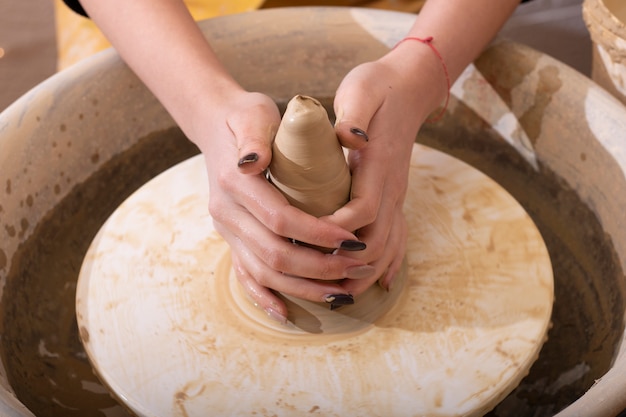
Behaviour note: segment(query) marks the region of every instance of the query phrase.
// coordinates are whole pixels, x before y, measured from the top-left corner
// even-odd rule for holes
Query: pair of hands
[[[340,294],[357,296],[379,279],[385,289],[391,285],[404,253],[406,236],[402,207],[406,190],[411,149],[417,132],[423,121],[443,100],[447,91],[442,65],[449,85],[489,42],[516,7],[520,0],[491,1],[487,0],[427,0],[407,35],[413,39],[436,38],[437,52],[419,42],[402,42],[380,59],[358,66],[346,76],[338,89],[334,104],[337,117],[336,132],[343,145],[350,149],[349,162],[352,173],[352,200],[332,215],[317,219],[293,208],[261,175],[271,160],[271,142],[280,122],[278,110],[270,98],[243,90],[221,64],[182,1],[124,0],[80,0],[83,6],[129,65],[164,105],[186,134],[204,153],[210,182],[210,210],[218,230],[230,244],[238,277],[252,298],[274,318],[285,322],[288,311],[272,290],[315,301],[325,301],[328,295]],[[291,244],[289,238],[324,247],[341,247],[342,242],[358,239],[367,244],[367,249],[357,252],[337,251],[331,255]],[[368,133],[369,141],[354,132],[354,127]],[[250,162],[237,166],[241,158]]]
[[[212,140],[200,141],[208,172],[210,191],[209,209],[217,230],[231,246],[233,263],[238,279],[252,299],[274,319],[285,323],[288,312],[285,305],[274,291],[317,302],[329,301],[329,296],[348,295],[357,296],[378,281],[383,288],[390,288],[404,256],[407,234],[402,209],[407,186],[410,157],[416,134],[430,107],[424,105],[418,97],[415,81],[389,58],[360,65],[348,74],[338,88],[334,104],[337,120],[335,127],[340,142],[350,150],[348,160],[352,175],[352,200],[333,214],[318,219],[291,206],[278,190],[268,183],[263,174],[271,159],[271,143],[280,122],[280,115],[275,104],[269,97],[236,88],[204,123]],[[337,250],[329,254],[291,243],[288,238]],[[356,240],[364,242],[367,248],[359,251],[343,250]]]

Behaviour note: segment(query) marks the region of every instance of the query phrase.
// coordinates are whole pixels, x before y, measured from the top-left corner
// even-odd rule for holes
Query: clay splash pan
[[[208,190],[203,158],[198,155],[160,174],[129,197],[107,220],[92,243],[81,269],[77,291],[77,317],[81,338],[95,371],[118,399],[139,416],[157,415],[192,416],[217,415],[397,415],[481,415],[494,407],[525,377],[545,340],[550,321],[553,299],[553,276],[547,250],[536,227],[518,203],[496,183],[472,167],[445,154],[416,144],[411,159],[409,190],[404,208],[409,230],[405,267],[400,283],[387,293],[375,285],[351,305],[332,311],[317,303],[301,302],[291,310],[287,326],[271,321],[246,298],[231,270],[229,247],[213,228],[207,209]]]

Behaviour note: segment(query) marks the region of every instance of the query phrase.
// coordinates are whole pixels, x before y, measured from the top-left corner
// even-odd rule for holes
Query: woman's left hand
[[[428,115],[441,102],[446,80],[442,80],[440,63],[426,45],[411,45],[415,50],[401,56],[395,49],[379,60],[363,64],[352,70],[345,78],[338,89],[334,104],[337,117],[336,132],[343,145],[351,149],[348,158],[353,177],[351,202],[327,218],[348,230],[355,230],[358,237],[368,245],[364,252],[345,254],[363,260],[376,267],[376,273],[371,279],[357,280],[344,280],[342,285],[347,292],[357,296],[378,280],[381,286],[388,290],[401,266],[406,246],[407,233],[403,210],[403,205],[407,188],[411,154],[418,130]],[[354,136],[365,135],[369,140],[364,144],[354,140]]]

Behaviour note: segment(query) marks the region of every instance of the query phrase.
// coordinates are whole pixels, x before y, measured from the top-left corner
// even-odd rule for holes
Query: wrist
[[[425,121],[435,122],[443,116],[447,108],[450,95],[451,81],[446,62],[434,44],[433,37],[422,38],[409,36],[399,41],[393,49],[382,58],[387,64],[395,68],[412,91],[415,97],[419,99],[421,106],[429,116]]]
[[[238,95],[245,92],[241,86],[228,75],[210,74],[209,76],[200,78],[188,83],[188,89],[183,90],[169,110],[179,126],[190,140],[203,151],[212,146],[208,141],[215,136],[207,133],[209,129],[219,130],[225,122],[225,114]]]

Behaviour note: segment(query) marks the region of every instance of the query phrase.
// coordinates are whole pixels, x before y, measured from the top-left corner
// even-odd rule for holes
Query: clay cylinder
[[[273,156],[268,171],[269,179],[285,196],[292,205],[314,216],[319,217],[331,214],[347,203],[350,197],[351,177],[344,153],[326,111],[319,101],[307,96],[297,95],[289,102],[273,143]]]
[[[626,2],[622,0],[585,0],[583,4],[583,17],[590,33],[593,44],[592,61],[592,79],[626,104]]]

